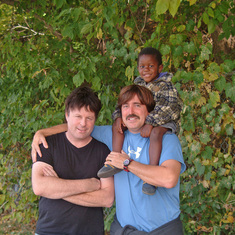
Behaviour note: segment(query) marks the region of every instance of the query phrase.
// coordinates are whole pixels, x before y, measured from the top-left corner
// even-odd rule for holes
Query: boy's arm
[[[62,198],[78,194],[95,191],[100,189],[100,182],[98,179],[94,178],[87,179],[71,180],[64,179],[58,178],[58,177],[55,172],[53,177],[52,173],[49,177],[45,172],[45,171],[50,172],[54,171],[51,165],[48,164],[44,162],[37,162],[33,164],[32,171],[32,185],[34,193],[37,195],[52,199],[62,199]]]
[[[66,124],[57,125],[52,127],[39,130],[36,132],[33,138],[31,154],[33,163],[34,162],[36,162],[37,154],[38,153],[41,158],[42,155],[39,147],[39,143],[40,145],[42,143],[45,148],[49,148],[48,147],[45,137],[55,134],[67,131],[67,124],[65,123]]]
[[[121,117],[121,113],[120,109],[116,106],[115,110],[112,114],[112,118],[115,122],[116,119]]]

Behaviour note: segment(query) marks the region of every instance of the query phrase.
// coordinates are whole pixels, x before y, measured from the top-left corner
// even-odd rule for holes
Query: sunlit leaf
[[[180,4],[181,0],[170,0],[169,3],[169,11],[173,17],[174,17],[176,13],[178,10],[178,8]]]
[[[169,8],[170,2],[170,0],[158,0],[156,6],[156,11],[158,15],[165,13]]]
[[[220,96],[219,92],[212,92],[208,95],[210,96],[210,101],[212,105],[214,108],[218,106],[218,104],[220,101]]]

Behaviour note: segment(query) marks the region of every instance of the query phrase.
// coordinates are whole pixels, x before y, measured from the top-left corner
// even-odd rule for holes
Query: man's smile
[[[140,119],[140,117],[134,114],[130,114],[132,115],[128,115],[126,118],[126,120],[130,120],[131,121],[135,119]]]

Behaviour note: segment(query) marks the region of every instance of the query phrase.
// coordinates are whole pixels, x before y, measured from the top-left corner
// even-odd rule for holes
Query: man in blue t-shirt
[[[140,132],[145,122],[145,119],[154,106],[154,101],[151,93],[147,88],[136,85],[130,85],[121,90],[118,100],[118,104],[121,110],[123,124],[129,129],[125,132],[125,136],[122,153],[111,152],[106,159],[106,164],[112,165],[123,170],[114,176],[116,207],[116,215],[112,224],[110,233],[114,235],[129,234],[156,234],[179,235],[183,234],[182,224],[179,218],[180,214],[179,196],[180,180],[180,174],[185,171],[185,165],[183,159],[181,147],[178,138],[175,134],[168,133],[164,135],[163,139],[161,156],[159,166],[153,166],[149,165],[149,138],[145,138],[141,137]],[[103,142],[111,149],[112,147],[112,126],[101,126],[95,127],[92,133],[93,137]],[[47,130],[50,129],[39,130],[32,146],[36,146],[38,142],[46,144],[43,135],[47,136],[56,132]],[[151,196],[142,193],[142,186],[143,182],[158,186],[155,194]],[[58,132],[66,130],[66,126],[64,125],[53,129]]]

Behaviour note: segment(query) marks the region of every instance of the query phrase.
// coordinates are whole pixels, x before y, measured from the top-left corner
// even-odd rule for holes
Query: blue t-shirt
[[[114,176],[116,207],[116,215],[118,220],[122,227],[126,225],[131,225],[135,227],[140,231],[149,232],[161,226],[162,225],[175,219],[180,215],[180,199],[179,201],[180,179],[174,188],[169,189],[161,187],[158,187],[155,194],[151,196],[142,193],[142,187],[143,181],[131,172],[122,171]],[[134,160],[144,164],[149,164],[149,145],[150,143],[149,138],[145,138],[141,137],[140,133],[136,134],[126,131],[123,147],[123,150]],[[162,150],[159,165],[161,165],[164,161],[172,159],[179,161],[181,164],[181,174],[185,171],[186,167],[184,163],[181,147],[178,137],[174,134],[165,134],[163,137]],[[103,142],[112,150],[112,126],[96,126],[92,134],[93,137]]]

